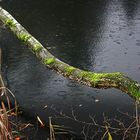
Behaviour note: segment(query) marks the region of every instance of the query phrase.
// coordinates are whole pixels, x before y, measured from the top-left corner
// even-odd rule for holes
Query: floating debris
[[[45,125],[42,121],[38,115],[37,118],[37,119],[40,124],[40,127],[44,127]]]
[[[99,99],[95,99],[95,102],[99,102]]]
[[[49,106],[45,105],[43,109],[47,108]]]

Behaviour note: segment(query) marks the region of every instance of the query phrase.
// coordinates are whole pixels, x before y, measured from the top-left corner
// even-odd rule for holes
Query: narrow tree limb
[[[0,8],[0,19],[3,23],[9,27],[11,31],[15,34],[20,41],[24,42],[27,46],[36,56],[42,63],[51,69],[52,69],[60,73],[64,76],[79,82],[85,85],[92,86],[90,87],[97,88],[115,88],[119,89],[124,92],[131,96],[133,98],[140,101],[140,84],[121,73],[120,72],[106,73],[97,73],[89,71],[85,71],[74,67],[67,64],[61,61],[51,54],[47,49],[43,47],[41,43],[37,40],[19,23],[5,10],[2,8]]]

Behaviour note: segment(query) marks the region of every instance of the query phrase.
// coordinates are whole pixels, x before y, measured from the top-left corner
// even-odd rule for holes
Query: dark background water
[[[108,72],[121,71],[140,83],[140,0],[88,0],[84,1],[80,0],[34,0],[3,0],[1,5],[15,17],[22,25],[46,47],[51,50],[49,51],[61,60],[71,65],[82,69],[100,72]],[[99,90],[80,85],[69,80],[51,71],[42,65],[23,44],[22,44],[8,31],[1,29],[0,32],[0,43],[2,47],[4,55],[4,65],[7,77],[8,85],[15,95],[25,113],[32,118],[38,115],[47,122],[48,116],[52,116],[55,113],[48,108],[52,105],[59,111],[61,110],[68,115],[71,115],[71,110],[74,109],[76,116],[85,121],[89,121],[89,114],[96,116],[97,120],[102,120],[102,116],[103,112],[109,116],[112,117],[119,115],[118,109],[125,112],[134,113],[134,100],[127,95],[116,89]],[[78,126],[70,122],[65,122],[70,126],[79,129]],[[47,109],[42,109],[47,105]],[[96,102],[98,98],[99,102]]]

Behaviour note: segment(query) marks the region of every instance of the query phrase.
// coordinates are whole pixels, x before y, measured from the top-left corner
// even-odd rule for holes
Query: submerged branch
[[[140,101],[140,84],[121,73],[120,72],[106,73],[97,73],[89,71],[85,71],[74,67],[67,64],[61,61],[51,54],[47,49],[43,47],[41,43],[30,34],[20,23],[15,20],[13,16],[8,13],[7,11],[2,8],[0,8],[0,19],[3,23],[9,27],[11,31],[15,34],[20,41],[24,42],[27,46],[36,56],[42,63],[51,69],[56,71],[64,76],[83,84],[95,88],[116,88],[126,93],[135,99]]]

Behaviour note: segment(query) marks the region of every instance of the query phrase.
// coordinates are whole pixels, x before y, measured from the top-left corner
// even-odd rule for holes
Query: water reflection
[[[140,1],[139,0],[135,0],[131,1],[127,0],[125,0],[122,2],[122,6],[123,6],[125,12],[128,19],[129,20],[133,20],[134,18],[137,14],[138,11],[139,13]]]
[[[85,69],[89,69],[89,66],[94,64],[94,58],[102,46],[99,42],[102,38],[102,34],[104,30],[106,9],[109,1],[107,0],[103,2],[101,1],[84,1],[86,2],[78,1],[51,1],[53,2],[45,1],[36,1],[32,2],[22,1],[12,1],[5,5],[18,20],[32,33],[44,44],[51,47],[55,46],[56,50],[52,51],[56,56],[72,65]],[[91,50],[93,53],[90,55]],[[29,8],[32,7],[32,10]],[[39,26],[39,31],[38,29]]]

